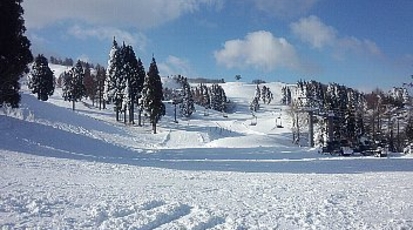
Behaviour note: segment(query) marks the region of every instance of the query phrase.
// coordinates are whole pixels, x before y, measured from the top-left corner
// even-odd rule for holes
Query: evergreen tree
[[[265,94],[263,96],[263,102],[267,104],[270,104],[273,98],[273,95],[269,87],[266,87]]]
[[[127,82],[127,86],[125,91],[126,95],[124,98],[124,104],[126,104],[129,109],[129,122],[134,123],[134,108],[136,104],[141,93],[143,87],[143,83],[145,75],[142,63],[141,61],[136,59],[136,56],[132,46],[125,46],[125,44],[122,48],[122,55],[123,63],[122,74]]]
[[[201,85],[201,90],[202,98],[202,102],[201,100],[202,106],[203,106],[207,109],[210,109],[211,107],[210,95],[210,91],[207,86],[203,85]]]
[[[24,71],[28,70],[27,64],[33,61],[33,57],[30,48],[30,42],[24,34],[26,30],[23,17],[24,10],[21,6],[22,0],[8,0],[0,2],[0,21],[3,23],[0,27],[0,106],[1,108],[4,104],[9,105],[14,108],[18,107],[21,98],[19,92],[20,87],[19,80]]]
[[[194,101],[192,95],[192,94],[189,83],[188,84],[186,77],[185,80],[183,82],[183,95],[181,108],[181,112],[184,117],[190,117],[194,111],[195,110]]]
[[[102,105],[103,103],[103,108],[105,108],[103,97],[104,93],[104,84],[106,77],[106,71],[104,67],[98,64],[97,64],[95,68],[96,68],[96,72],[95,81],[97,82],[96,95],[97,99],[98,97],[99,105],[99,109],[102,109]]]
[[[154,134],[156,134],[156,125],[161,118],[161,117],[165,115],[165,106],[162,101],[163,97],[163,91],[162,84],[158,69],[154,58],[153,57],[151,62],[149,70],[144,82],[142,93],[143,98],[142,99],[142,103],[143,107],[149,115],[150,122],[151,122]]]
[[[32,93],[37,94],[38,99],[43,101],[47,101],[49,96],[53,95],[54,90],[55,86],[54,79],[54,75],[51,69],[49,68],[47,59],[42,55],[38,55],[35,60],[32,66],[32,70],[29,76],[29,81],[28,86],[32,91]]]
[[[260,106],[259,102],[262,94],[260,89],[258,85],[256,87],[255,94],[251,102],[250,103],[250,109],[252,113],[254,113],[258,111],[260,107]],[[266,87],[264,86],[262,91],[266,91]],[[265,104],[265,101],[264,102]]]
[[[252,113],[254,113],[258,111],[259,107],[259,102],[258,98],[254,97],[250,104],[250,109]]]
[[[68,82],[67,91],[67,97],[70,102],[71,100],[73,104],[72,109],[75,110],[75,102],[80,101],[85,94],[85,88],[83,83],[84,77],[84,71],[80,61],[77,61],[76,65],[72,68],[70,72],[71,76]]]
[[[107,102],[110,103],[114,101],[116,90],[116,82],[119,77],[120,79],[121,72],[120,53],[120,49],[115,39],[113,41],[113,45],[110,51],[109,56],[108,65],[106,73],[107,77],[104,85],[105,91],[104,97]]]
[[[227,98],[225,92],[221,86],[215,83],[209,88],[210,104],[211,109],[217,110],[218,111],[225,112],[227,107]]]
[[[71,77],[71,71],[63,71],[59,77],[61,83],[60,83],[62,90],[62,96],[64,99],[64,101],[67,101],[68,99],[68,95],[67,93],[70,86]]]
[[[104,96],[108,103],[114,102],[115,106],[116,116],[116,120],[119,121],[119,114],[122,109],[122,103],[125,96],[125,92],[127,85],[126,77],[124,75],[124,60],[125,44],[123,47],[119,48],[117,43],[115,39],[113,41],[113,45],[110,52],[109,57],[107,72],[107,79],[105,83],[105,94]]]
[[[256,85],[255,96],[254,97],[258,99],[258,102],[260,100],[261,96],[261,91],[258,84]]]
[[[141,96],[142,98],[142,93],[144,82],[144,80],[146,76],[145,70],[142,62],[140,58],[139,57],[137,64],[138,71],[137,78],[134,82],[136,82],[133,84],[136,84],[136,87],[138,94],[136,95],[135,102],[139,107],[139,113],[138,117],[139,121],[139,126],[141,126],[141,121],[142,107],[142,103],[140,102]]]
[[[261,90],[260,96],[261,94],[261,99],[265,105],[266,103],[267,105],[267,92],[268,88],[264,85]]]
[[[87,97],[91,100],[92,100],[92,104],[94,105],[97,93],[98,83],[96,77],[96,72],[94,72],[92,73],[90,64],[88,63],[84,63],[84,79],[85,93]]]

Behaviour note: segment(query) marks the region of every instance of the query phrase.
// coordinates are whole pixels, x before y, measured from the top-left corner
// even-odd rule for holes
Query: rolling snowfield
[[[353,156],[345,157],[321,155],[316,150],[292,145],[289,119],[283,107],[278,105],[281,83],[266,84],[276,96],[272,104],[264,106],[257,115],[257,125],[251,126],[252,120],[248,109],[249,103],[254,94],[255,85],[232,81],[223,85],[228,98],[237,103],[236,111],[225,118],[219,113],[211,111],[207,117],[201,108],[188,120],[178,116],[178,123],[173,122],[173,106],[167,103],[167,114],[158,125],[158,135],[151,134],[150,125],[146,121],[143,127],[116,122],[113,109],[99,110],[88,101],[76,103],[76,112],[71,111],[71,103],[62,100],[60,89],[46,102],[38,101],[23,85],[21,108],[16,110],[0,108],[0,229],[261,229],[413,229],[413,157],[395,153],[385,158]],[[279,116],[285,128],[276,128],[275,120]]]

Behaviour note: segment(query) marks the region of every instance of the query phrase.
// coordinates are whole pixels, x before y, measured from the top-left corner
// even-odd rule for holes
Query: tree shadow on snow
[[[222,171],[268,173],[281,173],[352,174],[372,172],[392,172],[396,171],[413,172],[413,158],[392,157],[388,158],[360,157],[347,157],[349,158],[323,156],[313,152],[307,152],[303,149],[283,147],[273,148],[206,148],[153,150],[147,149],[131,149],[88,136],[70,132],[37,123],[25,121],[5,116],[0,116],[0,130],[2,134],[0,141],[0,149],[40,156],[108,163],[115,163],[139,166],[182,170],[209,171]]]
[[[397,171],[406,172],[413,172],[413,158],[395,158],[351,157],[346,158],[338,157],[327,157],[313,153],[309,153],[307,158],[303,152],[295,154],[287,149],[282,150],[277,148],[241,149],[219,148],[212,149],[196,149],[174,150],[166,150],[156,153],[158,160],[151,165],[146,166],[160,167],[172,169],[187,170],[224,171],[267,173],[298,173],[309,174],[313,173],[318,174],[354,174],[372,172],[393,172]]]

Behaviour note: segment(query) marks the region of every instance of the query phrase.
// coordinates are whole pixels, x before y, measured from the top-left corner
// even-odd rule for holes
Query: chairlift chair
[[[257,118],[254,114],[253,116],[253,120],[252,118],[250,125],[252,126],[256,126],[257,124]]]
[[[282,122],[281,117],[277,117],[275,123],[276,121],[276,128],[284,128],[282,124]]]

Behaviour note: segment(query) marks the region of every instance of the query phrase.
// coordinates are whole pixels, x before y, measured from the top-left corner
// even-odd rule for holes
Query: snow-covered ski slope
[[[206,116],[201,108],[188,120],[178,117],[179,124],[174,122],[172,105],[167,104],[167,114],[158,125],[158,135],[151,134],[150,126],[147,122],[141,127],[116,122],[112,108],[105,110],[94,108],[89,101],[76,104],[76,112],[71,111],[71,103],[62,100],[59,88],[48,102],[40,102],[23,87],[21,108],[13,111],[2,108],[0,114],[0,229],[413,229],[413,157],[394,154],[386,158],[364,157],[336,157],[321,155],[314,149],[299,148],[291,144],[290,124],[284,108],[278,104],[280,83],[267,83],[275,95],[274,102],[257,113],[257,126],[250,126],[252,119],[248,106],[255,90],[256,85],[232,81],[223,85],[228,97],[237,103],[237,110],[226,117],[217,112],[211,112]],[[281,117],[284,127],[280,129],[275,127],[275,117]]]

